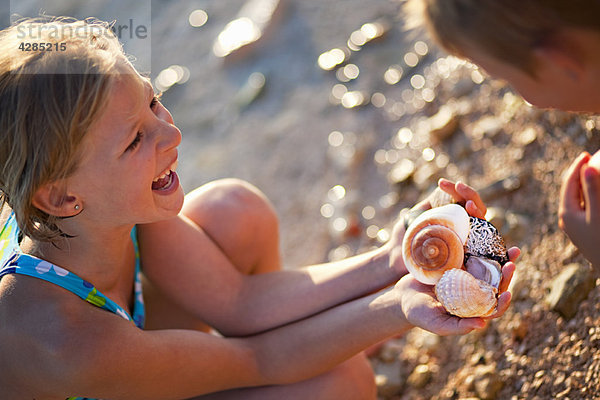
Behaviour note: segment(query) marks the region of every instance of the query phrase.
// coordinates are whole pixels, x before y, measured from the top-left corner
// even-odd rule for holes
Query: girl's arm
[[[185,398],[232,388],[291,383],[313,377],[330,369],[370,345],[412,327],[412,321],[418,321],[425,328],[441,334],[465,333],[484,324],[481,319],[461,319],[447,315],[430,294],[407,275],[393,288],[352,301],[301,321],[248,338],[222,338],[195,331],[170,330],[158,331],[142,331],[133,327],[130,323],[100,309],[89,309],[65,331],[68,335],[63,342],[66,350],[58,359],[65,361],[59,371],[44,370],[46,364],[43,359],[35,362],[30,372],[48,392],[66,396],[77,395],[98,398],[160,400]],[[52,363],[56,365],[58,355],[52,354]]]
[[[402,276],[391,268],[387,247],[341,261],[311,266],[300,269],[279,271],[255,275],[244,275],[237,270],[218,246],[201,228],[183,216],[171,220],[148,226],[141,226],[139,231],[144,273],[158,289],[170,296],[172,300],[224,334],[230,336],[245,336],[268,330],[315,314],[336,305],[376,291],[397,281]],[[147,250],[158,249],[149,254]]]
[[[173,219],[155,224],[140,226],[139,232],[145,273],[155,286],[177,303],[227,336],[243,336],[257,333],[301,319],[393,284],[406,272],[399,249],[405,229],[397,223],[390,241],[381,248],[344,260],[297,269],[247,276],[239,273],[216,243],[199,227],[189,219],[180,216]],[[440,187],[458,200],[467,200],[467,208],[470,213],[485,213],[485,208],[478,195],[473,189],[464,184],[441,180]],[[419,206],[427,208],[428,204],[426,200]]]

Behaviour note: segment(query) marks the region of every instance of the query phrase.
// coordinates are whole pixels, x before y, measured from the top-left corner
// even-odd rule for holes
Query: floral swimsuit
[[[42,279],[62,287],[95,306],[111,312],[127,320],[132,321],[138,328],[143,329],[145,316],[142,292],[140,259],[135,226],[130,233],[135,249],[134,303],[131,315],[120,306],[100,292],[90,283],[76,275],[58,266],[36,257],[21,252],[19,246],[19,229],[14,214],[12,213],[0,232],[0,280],[6,274],[20,274]],[[66,400],[93,400],[81,397],[71,397]]]

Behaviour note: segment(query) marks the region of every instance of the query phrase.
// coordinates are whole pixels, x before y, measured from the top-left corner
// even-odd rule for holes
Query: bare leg
[[[270,272],[280,269],[280,261],[278,227],[278,219],[272,206],[266,197],[255,187],[243,181],[235,179],[225,179],[206,184],[188,194],[181,212],[203,229],[206,233],[223,252],[237,269],[244,274],[256,274]],[[147,312],[146,329],[192,329],[208,331],[209,327],[189,313],[175,304],[146,279],[143,280],[143,289]]]
[[[278,227],[278,220],[271,204],[261,192],[253,186],[240,180],[227,179],[210,183],[195,190],[186,196],[182,213],[201,227],[241,273],[248,274],[256,274],[270,272],[280,269],[280,261]],[[197,398],[203,400],[281,400],[327,400],[334,399],[357,400],[370,400],[376,398],[376,389],[372,369],[366,357],[361,353],[326,373],[304,381],[288,385],[239,389],[207,395]],[[208,330],[207,326],[190,314],[180,308],[163,295],[146,280],[144,284],[144,294],[149,317],[147,323],[150,329],[161,329],[174,328]]]
[[[330,400],[334,399],[355,400],[371,400],[376,398],[376,388],[372,369],[366,357],[362,353],[345,362],[328,372],[310,379],[289,385],[239,389],[198,397],[196,400],[303,400]]]

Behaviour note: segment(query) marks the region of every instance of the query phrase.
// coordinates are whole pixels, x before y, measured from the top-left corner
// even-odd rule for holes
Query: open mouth
[[[152,186],[152,191],[168,191],[174,187],[175,187],[178,182],[178,178],[175,170],[179,162],[176,160],[162,173],[157,177],[153,179]]]

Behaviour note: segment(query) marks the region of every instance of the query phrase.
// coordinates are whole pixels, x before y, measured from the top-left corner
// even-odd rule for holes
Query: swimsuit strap
[[[127,320],[133,321],[139,328],[143,328],[144,320],[144,310],[141,279],[141,271],[135,227],[131,234],[133,241],[136,255],[135,270],[133,317],[119,305],[96,289],[91,283],[68,271],[63,268],[31,255],[21,253],[18,244],[18,228],[13,213],[9,219],[0,233],[0,246],[5,246],[0,256],[3,261],[0,267],[0,278],[8,274],[22,274],[51,282],[70,291],[89,303],[118,315]],[[8,244],[2,244],[2,240],[8,240]]]

